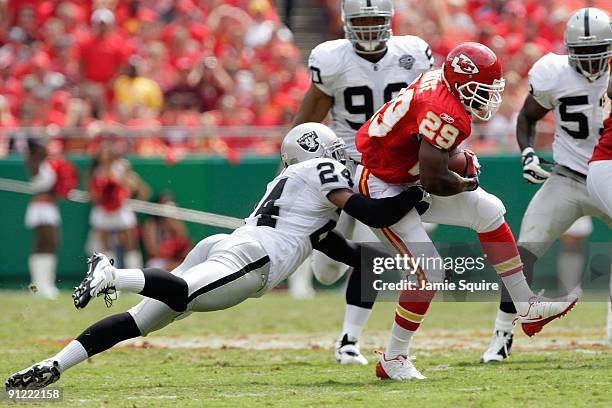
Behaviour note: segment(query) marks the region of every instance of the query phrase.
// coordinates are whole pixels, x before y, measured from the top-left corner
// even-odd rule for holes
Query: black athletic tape
[[[144,296],[158,300],[164,303],[172,309],[178,312],[182,312],[186,310],[188,302],[188,286],[185,280],[164,270],[156,268],[143,268],[143,272],[145,279],[145,284],[143,290],[139,293]]]
[[[89,357],[104,351],[112,347],[119,342],[132,338],[141,336],[141,333],[131,314],[125,311],[124,313],[112,315],[101,320],[89,327],[79,335],[76,339],[83,347],[86,351]]]
[[[345,295],[347,304],[367,309],[372,309],[377,296],[378,292],[374,287],[373,280],[374,282],[374,273],[370,270],[363,270],[359,267],[355,267],[350,275]]]

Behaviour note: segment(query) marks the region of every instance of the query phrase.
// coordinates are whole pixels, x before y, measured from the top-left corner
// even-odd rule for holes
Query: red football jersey
[[[604,122],[604,130],[601,136],[599,141],[594,150],[591,161],[612,160],[612,113]]]
[[[448,90],[441,77],[441,70],[434,70],[421,75],[409,86],[403,89],[398,96],[381,107],[360,129],[356,135],[356,147],[362,154],[362,164],[370,170],[372,174],[388,183],[397,184],[412,182],[419,179],[419,150],[421,135],[425,141],[442,150],[452,150],[471,134],[471,120],[460,100]]]

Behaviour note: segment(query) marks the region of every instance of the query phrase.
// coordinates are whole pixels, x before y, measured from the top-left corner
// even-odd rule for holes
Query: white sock
[[[557,264],[558,273],[559,287],[562,295],[565,295],[576,290],[580,286],[584,262],[584,256],[581,252],[562,251],[559,256]]]
[[[28,261],[31,277],[31,283],[36,287],[39,292],[47,292],[52,291],[56,288],[55,283],[55,275],[57,260],[56,254],[44,253],[35,253],[30,255]]]
[[[116,290],[120,291],[124,291],[136,293],[140,293],[143,289],[145,284],[145,279],[143,271],[140,269],[115,269],[115,286]]]
[[[402,355],[407,356],[412,336],[414,335],[414,332],[406,329],[402,327],[394,321],[392,328],[391,335],[385,352],[385,356],[387,359],[396,357]]]
[[[59,365],[59,369],[61,373],[75,365],[87,359],[88,355],[81,343],[76,340],[72,340],[68,345],[51,359],[58,361]]]
[[[295,272],[288,277],[289,292],[292,297],[300,299],[307,298],[312,298],[314,295],[314,289],[312,285],[312,273],[310,267],[310,260],[308,257],[296,270]]]
[[[352,305],[347,305],[345,311],[345,315],[344,319],[342,335],[347,334],[349,335],[349,340],[353,341],[357,341],[361,335],[363,329],[372,311],[373,310]]]
[[[124,266],[131,269],[136,268],[142,268],[143,266],[143,261],[141,252],[137,250],[132,250],[130,251],[126,251],[124,255]]]
[[[529,286],[523,273],[516,273],[506,277],[500,277],[503,283],[507,289],[511,297],[516,309],[519,314],[525,314],[529,308],[529,300],[534,296],[534,294]]]
[[[498,309],[495,324],[495,331],[513,332],[513,327],[512,323],[517,314],[513,313],[508,313]]]

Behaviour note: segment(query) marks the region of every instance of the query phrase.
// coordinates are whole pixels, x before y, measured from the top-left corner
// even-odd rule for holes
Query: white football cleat
[[[105,255],[101,253],[95,253],[86,261],[89,266],[86,276],[82,282],[76,287],[72,296],[77,309],[86,307],[91,298],[104,294],[106,303],[109,308],[113,300],[109,295],[115,293],[115,273],[114,262]]]
[[[422,380],[427,378],[421,374],[411,362],[412,359],[402,355],[394,358],[387,359],[384,353],[379,353],[379,361],[376,366],[376,376],[381,379],[390,379],[398,381],[402,381],[414,379]]]
[[[526,313],[522,314],[515,318],[515,322],[518,320],[521,324],[523,331],[527,336],[531,337],[541,331],[544,326],[550,322],[567,314],[574,306],[579,299],[574,295],[570,295],[564,300],[553,300],[540,297],[534,297],[529,302],[529,307]]]
[[[367,359],[361,354],[357,339],[349,338],[348,334],[344,334],[341,340],[336,343],[335,357],[337,362],[342,365],[367,365],[368,363]]]
[[[488,348],[481,357],[480,361],[481,363],[500,362],[509,357],[513,340],[513,332],[506,332],[499,330],[495,330]]]

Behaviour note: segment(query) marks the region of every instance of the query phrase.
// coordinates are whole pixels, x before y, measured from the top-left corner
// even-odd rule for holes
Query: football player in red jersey
[[[574,306],[575,298],[552,302],[535,296],[529,287],[523,274],[521,261],[512,232],[504,220],[505,208],[500,200],[479,187],[477,162],[473,155],[468,163],[470,177],[463,177],[448,169],[449,153],[470,135],[472,116],[488,121],[500,107],[504,86],[501,65],[494,53],[484,45],[468,42],[459,45],[449,53],[441,69],[423,74],[395,98],[383,106],[356,134],[356,146],[362,154],[362,164],[357,168],[356,176],[360,193],[376,198],[395,194],[418,181],[431,195],[430,207],[420,217],[415,209],[393,226],[374,231],[382,241],[390,244],[401,254],[416,258],[440,258],[422,226],[421,221],[469,227],[477,232],[487,258],[491,262],[510,293],[520,315],[519,319],[526,334],[532,335],[540,331],[545,324],[566,313]],[[400,380],[425,378],[406,357],[411,338],[420,325],[435,293],[433,290],[409,290],[401,294],[389,343],[385,353],[381,353],[376,372],[378,377]],[[428,282],[442,282],[445,272],[441,262],[429,262],[419,273]]]
[[[589,166],[587,177],[587,187],[590,194],[602,210],[612,217],[612,188],[610,188],[610,179],[612,179],[612,78],[608,86],[607,93],[608,99],[607,104],[608,115],[604,122],[604,130],[600,139],[594,150]],[[608,338],[612,343],[612,328],[609,324],[608,331]]]

